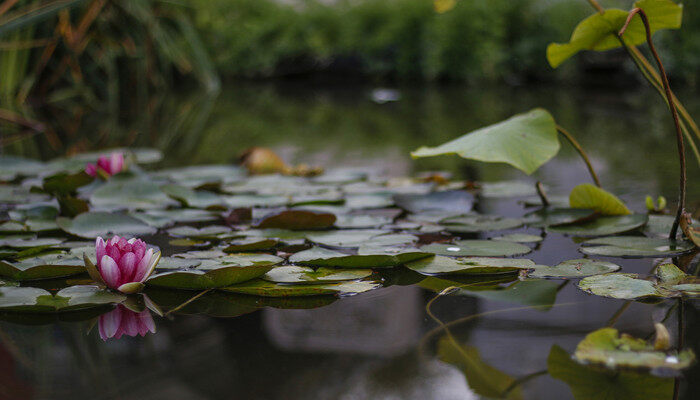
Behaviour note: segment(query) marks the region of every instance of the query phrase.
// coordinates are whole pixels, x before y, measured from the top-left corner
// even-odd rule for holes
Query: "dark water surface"
[[[482,398],[472,389],[491,379],[524,379],[506,398],[543,399],[573,399],[571,387],[547,374],[547,360],[554,344],[571,353],[586,334],[609,324],[636,337],[652,338],[653,323],[664,320],[675,343],[679,339],[698,353],[698,302],[683,302],[683,321],[678,321],[678,300],[647,304],[589,296],[575,288],[575,281],[551,280],[529,289],[527,294],[498,299],[466,290],[436,299],[430,309],[444,323],[454,321],[445,332],[426,312],[426,305],[437,293],[405,280],[395,270],[386,277],[396,285],[304,309],[242,306],[238,317],[174,314],[155,319],[157,333],[103,342],[90,322],[58,322],[34,326],[16,321],[0,321],[0,399],[382,399],[461,399],[502,398],[495,394]],[[664,195],[674,204],[677,187],[677,159],[670,118],[660,99],[652,92],[597,88],[592,90],[539,88],[398,88],[399,101],[379,104],[371,98],[381,95],[372,86],[296,82],[284,84],[231,84],[215,99],[193,96],[173,101],[170,124],[163,124],[158,135],[143,135],[129,144],[155,146],[165,150],[164,166],[233,162],[248,146],[270,146],[291,162],[326,166],[370,166],[392,176],[406,176],[425,169],[445,169],[458,178],[492,180],[517,179],[545,181],[553,194],[565,194],[576,184],[589,181],[584,165],[565,143],[560,155],[530,178],[505,166],[472,163],[453,157],[412,161],[407,153],[421,145],[436,145],[465,132],[537,106],[548,108],[560,124],[571,130],[586,148],[607,189],[619,194],[634,211],[644,212],[644,195]],[[526,257],[546,266],[581,257],[576,242],[557,234],[547,234],[545,241]],[[478,206],[483,213],[518,216],[526,212],[516,199],[490,200]],[[697,161],[689,155],[689,203],[692,211],[700,204]],[[615,259],[624,272],[648,274],[658,259]],[[682,398],[693,399],[698,392],[698,368],[694,366],[680,383]],[[700,117],[700,95],[679,92],[691,114]],[[440,344],[451,338],[467,348],[472,357],[465,358],[453,348],[439,354]],[[46,155],[43,145],[24,146],[25,153]],[[584,386],[604,388],[607,382],[587,381]],[[581,399],[613,398],[601,392]],[[689,271],[698,271],[697,261],[689,260]],[[465,373],[480,374],[469,383]]]

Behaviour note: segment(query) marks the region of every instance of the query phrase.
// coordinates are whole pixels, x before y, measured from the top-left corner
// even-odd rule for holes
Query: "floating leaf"
[[[440,221],[447,231],[455,233],[471,233],[487,231],[493,231],[513,229],[522,226],[522,220],[514,218],[509,218],[493,215],[466,215],[468,216],[453,217]]]
[[[229,243],[227,247],[223,248],[223,252],[230,253],[249,252],[270,250],[277,246],[279,242],[278,240],[269,238],[263,238],[249,237],[251,238],[242,239],[234,241]]]
[[[421,250],[439,255],[450,256],[460,256],[503,257],[527,254],[533,250],[529,247],[522,244],[503,241],[481,240],[463,240],[458,241],[453,244],[433,244],[422,246]]]
[[[295,230],[309,230],[326,229],[332,227],[336,220],[336,216],[328,213],[321,213],[303,210],[286,210],[279,213],[267,216],[260,221],[255,227],[260,229],[273,228]]]
[[[547,361],[549,374],[554,378],[564,381],[570,386],[573,396],[577,400],[627,400],[631,399],[640,400],[649,400],[668,399],[672,397],[674,381],[672,378],[662,378],[634,371],[612,370],[577,363],[565,350],[558,346],[554,345],[551,350]]]
[[[296,297],[309,296],[332,295],[347,295],[360,293],[375,289],[382,285],[369,282],[349,282],[335,283],[313,284],[297,284],[293,285],[285,284],[277,284],[260,279],[256,279],[237,285],[219,289],[230,292],[267,297]]]
[[[593,210],[602,215],[616,216],[619,215],[627,215],[632,213],[623,202],[614,195],[594,185],[586,183],[576,186],[571,192],[569,197],[570,207],[578,209],[588,209]]]
[[[90,197],[90,202],[93,206],[108,209],[142,209],[163,208],[178,204],[159,189],[161,188],[155,183],[146,179],[140,178],[121,178],[123,179],[112,178],[102,186],[93,191]]]
[[[324,232],[306,234],[307,239],[312,242],[324,246],[342,248],[358,248],[361,244],[374,241],[378,244],[389,245],[394,245],[417,242],[418,238],[411,235],[398,235],[388,234],[390,230],[383,230],[366,229],[362,230],[339,230]]]
[[[73,219],[62,217],[57,218],[56,222],[61,229],[70,234],[84,238],[92,238],[116,235],[123,236],[134,236],[155,234],[156,229],[135,218],[122,214],[103,212],[87,212],[79,215]]]
[[[653,298],[670,297],[675,294],[659,288],[652,282],[647,280],[639,279],[636,274],[610,273],[609,274],[597,275],[584,278],[577,284],[579,288],[589,293],[600,296],[628,300],[635,300],[647,298]]]
[[[14,262],[4,261],[0,261],[0,276],[18,281],[42,279],[46,279],[69,276],[79,274],[85,272],[85,267],[82,259],[67,253],[61,253],[57,254],[50,254],[24,259]]]
[[[553,43],[547,47],[547,60],[554,69],[566,60],[581,51],[586,50],[603,51],[621,47],[621,44],[617,36],[628,17],[628,11],[617,9],[606,9],[604,13],[597,13],[585,19],[577,25],[568,43],[563,44]],[[664,29],[678,29],[681,25],[683,7],[670,0],[642,0],[635,3],[634,7],[643,8],[649,19],[651,33]],[[639,17],[632,20],[622,38],[627,45],[635,46],[646,42],[645,29]]]
[[[194,190],[184,186],[170,184],[161,186],[160,188],[165,194],[178,201],[187,207],[203,209],[212,208],[225,208],[224,205],[225,201],[219,196],[213,192],[202,190]]]
[[[281,258],[265,254],[239,254],[211,259],[201,260],[201,264],[195,269],[158,273],[146,280],[146,284],[156,286],[195,290],[200,290],[223,287],[243,282],[260,277],[269,271],[273,266],[282,262]]]
[[[396,205],[409,212],[414,213],[418,213],[426,211],[442,211],[462,214],[471,211],[474,201],[473,195],[463,190],[449,190],[416,195],[414,194],[394,195],[394,200]]]
[[[687,368],[693,363],[695,356],[691,350],[665,352],[655,350],[652,344],[625,334],[620,335],[615,328],[603,328],[588,334],[578,345],[573,357],[580,362],[601,365],[609,369],[622,368],[647,369],[657,371],[664,370],[677,371]]]
[[[596,216],[595,211],[584,209],[562,208],[554,208],[546,207],[526,215],[524,219],[525,224],[532,227],[541,228],[551,226],[570,224],[575,224],[590,220]]]
[[[422,274],[428,275],[449,274],[471,274],[484,275],[499,274],[516,273],[523,269],[533,268],[536,264],[528,259],[519,259],[491,258],[483,257],[453,258],[441,256],[434,256],[407,263],[406,267]]]
[[[27,287],[0,287],[0,309],[19,312],[44,312],[71,311],[120,303],[127,298],[123,295],[109,290],[101,289],[96,286],[81,286],[68,287],[60,290],[54,295],[43,289]]]
[[[432,254],[410,248],[400,249],[389,247],[378,247],[366,246],[360,248],[359,254],[356,255],[343,253],[319,247],[314,247],[310,249],[299,252],[290,256],[289,261],[295,264],[319,267],[358,268],[388,268],[404,264],[414,260],[430,256]]]
[[[287,205],[288,201],[287,197],[275,195],[235,195],[231,196],[221,196],[227,207],[235,209],[240,208],[265,207],[279,207]]]
[[[493,240],[521,243],[533,243],[540,242],[544,239],[538,235],[527,234],[521,233],[511,233],[513,234],[508,234],[491,238]]]
[[[5,181],[11,181],[20,176],[32,176],[38,174],[46,169],[45,165],[42,162],[21,157],[9,155],[2,155],[0,158],[0,180]]]
[[[551,226],[547,228],[548,231],[575,236],[580,236],[585,237],[613,235],[632,231],[642,227],[647,223],[647,214],[631,214],[633,215],[613,216],[599,217],[592,221],[574,224]]]
[[[345,206],[352,210],[385,208],[393,206],[394,202],[391,194],[351,194],[346,196],[345,201]]]
[[[677,241],[664,238],[650,238],[639,236],[618,236],[614,237],[599,238],[586,241],[580,249],[582,253],[593,255],[597,255],[615,257],[667,257],[676,256],[687,252],[693,249],[693,244],[686,241]]]
[[[276,283],[298,283],[321,282],[337,282],[363,279],[373,274],[372,269],[341,269],[321,267],[315,270],[309,267],[293,266],[282,266],[273,268],[261,278]]]
[[[464,158],[487,162],[501,162],[510,164],[528,174],[532,174],[537,169],[556,155],[560,147],[557,135],[556,124],[552,116],[545,109],[534,109],[526,113],[516,115],[504,121],[469,133],[459,138],[433,148],[422,147],[411,153],[412,157],[427,157],[454,153]]]
[[[576,259],[565,261],[555,266],[536,265],[532,271],[527,276],[539,278],[576,278],[602,274],[617,271],[622,267],[616,264],[604,261],[589,259]]]
[[[534,195],[536,194],[535,185],[529,182],[517,181],[502,181],[500,182],[485,182],[481,183],[481,187],[479,195],[484,198],[503,198],[522,197]]]
[[[196,166],[191,166],[180,168],[160,170],[153,176],[168,178],[180,184],[190,188],[197,187],[206,184],[219,184],[235,182],[244,178],[244,172],[242,168],[232,165],[200,165]]]
[[[169,235],[177,237],[183,237],[206,240],[218,240],[224,235],[231,233],[231,228],[219,225],[211,225],[200,228],[189,226],[180,226],[172,228],[167,231]]]

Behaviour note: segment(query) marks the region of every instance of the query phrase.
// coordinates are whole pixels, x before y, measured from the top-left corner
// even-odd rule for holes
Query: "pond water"
[[[692,298],[640,302],[590,295],[576,287],[580,279],[538,279],[510,274],[471,277],[429,276],[401,267],[376,269],[370,279],[383,287],[352,295],[279,298],[213,291],[186,291],[148,286],[145,293],[166,315],[153,315],[155,333],[102,340],[97,314],[114,311],[100,308],[87,312],[41,313],[0,312],[0,397],[10,399],[225,399],[631,399],[692,398],[698,390],[700,368],[692,366],[675,379],[667,368],[647,372],[615,371],[570,362],[570,356],[587,334],[609,325],[640,339],[654,340],[654,322],[662,322],[669,332],[672,345],[698,350],[698,302]],[[240,178],[230,180],[228,209],[253,204],[279,205],[266,196],[303,194],[306,209],[368,217],[368,224],[345,218],[356,229],[386,227],[394,217],[386,208],[407,207],[394,196],[424,196],[426,184],[394,179],[429,170],[449,171],[454,181],[523,181],[529,184],[513,196],[476,194],[459,191],[425,202],[451,216],[457,208],[518,219],[538,208],[524,206],[537,179],[546,184],[549,196],[566,195],[577,184],[590,181],[584,164],[565,143],[560,154],[530,178],[508,166],[476,163],[453,157],[411,160],[408,153],[422,145],[437,145],[461,134],[537,106],[549,109],[560,124],[575,134],[589,154],[605,188],[619,196],[634,212],[645,213],[644,196],[664,195],[674,207],[677,187],[676,152],[668,112],[654,92],[613,88],[488,88],[420,87],[381,88],[359,84],[290,82],[282,83],[231,83],[215,98],[204,95],[184,95],[164,102],[147,135],[103,137],[92,140],[91,146],[155,147],[164,152],[162,162],[141,165],[146,172],[191,165],[236,163],[242,151],[252,146],[271,147],[290,163],[324,167],[335,179],[298,181],[291,177],[251,180]],[[554,231],[520,224],[504,231],[481,228],[458,234],[463,240],[488,239],[514,232],[542,236],[543,241],[523,244],[533,251],[517,257],[552,266],[566,260],[582,259],[580,240]],[[391,226],[393,231],[418,235],[418,246],[450,237],[433,234],[425,208],[412,211],[420,223]],[[618,263],[622,272],[648,276],[662,258],[587,257]],[[41,137],[9,148],[5,152],[49,159],[53,156]],[[160,247],[166,257],[198,248],[171,245],[171,237],[163,231],[144,238]],[[298,252],[302,239],[324,245],[333,242],[310,234],[283,239],[286,247],[266,252],[281,255]],[[689,210],[696,210],[700,204],[697,161],[689,155]],[[94,197],[95,183],[82,193],[99,209],[118,208],[119,190]],[[322,184],[342,191],[347,207],[350,195],[358,204],[342,211],[330,194],[305,190]],[[22,281],[21,286],[41,287],[51,291],[80,282],[81,277],[46,281]],[[694,253],[671,260],[690,274],[697,274],[699,266]],[[700,96],[679,92],[691,114],[700,117]],[[191,176],[176,178],[172,171],[151,179],[172,179],[183,186],[197,186]],[[98,122],[80,129],[102,133],[106,125]],[[224,222],[217,213],[217,221],[180,224],[203,227]],[[253,211],[253,220],[263,218],[269,209]],[[215,232],[212,242],[232,240]],[[155,199],[155,209],[172,203]],[[461,245],[444,245],[447,254]],[[241,199],[249,190],[259,197]],[[255,182],[250,190],[235,186]]]

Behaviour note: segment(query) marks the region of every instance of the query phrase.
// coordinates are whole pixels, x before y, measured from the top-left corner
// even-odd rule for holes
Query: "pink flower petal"
[[[151,248],[146,251],[144,255],[138,264],[136,272],[133,277],[133,282],[142,282],[149,276],[151,271],[152,271],[151,264],[154,252],[152,248]]]
[[[112,246],[108,245],[106,248],[106,255],[107,255],[113,259],[117,264],[119,264],[122,254],[119,250],[117,246]]]
[[[113,175],[120,172],[122,170],[124,162],[124,157],[122,153],[112,153],[110,161],[110,174]]]
[[[99,266],[99,271],[103,279],[109,288],[116,288],[119,286],[120,278],[120,273],[119,268],[116,262],[108,255],[104,255],[100,261]]]
[[[122,256],[118,264],[120,271],[120,285],[125,283],[132,282],[133,277],[136,270],[137,262],[136,255],[132,252],[128,252]]]
[[[103,238],[99,236],[96,240],[96,260],[101,260],[101,259],[106,253],[106,244]]]
[[[97,167],[95,164],[89,163],[88,163],[85,168],[85,173],[88,175],[92,177],[96,177],[97,175]]]
[[[110,338],[114,337],[121,323],[122,317],[121,305],[112,311],[108,313],[101,315],[98,320],[98,326],[100,337],[105,341]]]

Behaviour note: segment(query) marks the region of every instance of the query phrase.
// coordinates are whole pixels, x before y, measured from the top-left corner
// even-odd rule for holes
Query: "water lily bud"
[[[106,179],[120,172],[125,169],[124,155],[121,153],[115,152],[108,157],[104,155],[99,157],[96,164],[88,163],[85,168],[85,172],[89,175],[93,177],[99,176]]]
[[[668,331],[664,325],[660,323],[656,323],[654,324],[656,331],[656,336],[654,342],[654,350],[665,351],[670,348],[670,336]]]
[[[146,243],[137,238],[127,239],[119,236],[115,236],[107,242],[99,236],[96,240],[96,250],[97,262],[95,266],[86,256],[84,257],[87,271],[95,281],[107,287],[128,294],[139,292],[143,289],[145,280],[152,274],[160,258],[160,252],[147,247]]]

